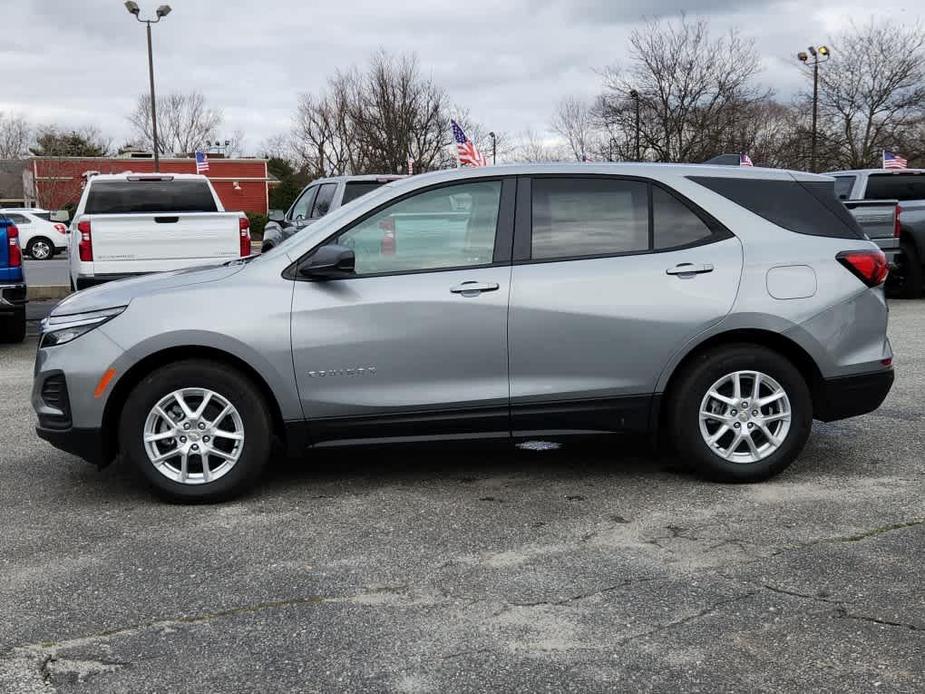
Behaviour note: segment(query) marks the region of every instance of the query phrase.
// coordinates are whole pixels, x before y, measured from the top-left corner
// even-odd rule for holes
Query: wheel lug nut
[[[743,409],[748,407],[748,402],[744,402],[743,401],[742,406]]]
[[[183,426],[184,430],[188,430],[190,429],[190,425],[188,422],[186,424],[185,422]]]
[[[185,443],[187,439],[186,438],[185,436],[181,436],[179,440],[180,440],[181,443]]]
[[[197,444],[193,444],[191,448],[193,449],[191,450],[197,451],[199,450],[199,446]]]
[[[740,428],[740,423],[736,422],[733,427],[737,429]]]
[[[757,417],[759,415],[759,411],[757,410],[753,410],[752,413],[752,415]]]
[[[210,441],[210,437],[207,435],[203,437],[203,441],[207,442]]]
[[[753,428],[753,423],[749,422],[747,426],[748,426],[749,429]]]
[[[203,423],[199,423],[198,428],[201,430],[205,429],[205,424]]]
[[[737,415],[737,411],[734,409],[732,409],[730,414],[733,416]]]

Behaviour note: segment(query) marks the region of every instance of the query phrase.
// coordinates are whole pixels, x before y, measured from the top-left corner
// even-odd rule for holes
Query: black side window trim
[[[654,179],[638,176],[603,174],[539,174],[519,177],[517,195],[517,218],[514,245],[513,264],[518,265],[643,255],[671,252],[712,244],[733,237],[733,233],[715,218],[698,205],[667,185]],[[648,249],[621,252],[536,259],[532,259],[532,180],[544,178],[593,179],[603,179],[619,181],[634,181],[647,183],[648,211]],[[710,231],[711,235],[699,240],[687,244],[656,249],[654,241],[654,211],[652,190],[656,187],[672,196],[702,221]]]
[[[415,189],[385,202],[330,234],[285,269],[282,274],[285,279],[307,282],[318,281],[303,277],[298,272],[298,266],[310,257],[318,248],[327,244],[334,238],[350,230],[388,207],[420,194],[444,188],[474,183],[501,181],[501,190],[493,256],[493,262],[485,264],[364,274],[341,279],[323,280],[329,282],[360,280],[370,278],[481,269],[491,267],[507,266],[511,264],[511,250],[514,234],[514,229],[516,194],[516,180],[514,176],[491,176],[482,178],[478,177],[458,179]]]

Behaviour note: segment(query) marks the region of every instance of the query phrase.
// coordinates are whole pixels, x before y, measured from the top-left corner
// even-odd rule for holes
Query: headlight
[[[126,307],[122,306],[83,313],[48,317],[42,321],[42,332],[41,347],[56,346],[67,343],[103,324],[123,312]]]

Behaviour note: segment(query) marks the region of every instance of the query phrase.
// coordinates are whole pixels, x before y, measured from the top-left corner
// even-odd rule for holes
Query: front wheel
[[[680,455],[705,477],[724,482],[753,482],[769,478],[787,468],[803,449],[810,433],[812,420],[812,402],[807,382],[791,362],[776,352],[756,345],[740,344],[721,347],[698,356],[684,371],[669,395],[669,424],[673,439]]]
[[[160,495],[173,501],[204,502],[224,500],[241,494],[254,484],[267,463],[271,444],[271,424],[264,399],[257,387],[241,373],[220,363],[200,360],[190,360],[169,365],[157,370],[142,380],[129,395],[122,413],[119,432],[120,447],[127,457]]]

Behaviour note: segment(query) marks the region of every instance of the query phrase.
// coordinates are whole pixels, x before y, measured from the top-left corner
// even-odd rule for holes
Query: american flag
[[[883,150],[882,157],[882,168],[887,169],[906,169],[908,163],[907,159],[886,150]]]
[[[455,120],[451,120],[451,124],[454,138],[457,148],[457,157],[460,166],[467,166],[480,167],[487,166],[487,161],[468,138]]]
[[[752,167],[754,166],[752,161],[748,155],[743,152],[740,157],[739,165],[743,167]]]
[[[209,171],[209,165],[207,157],[205,153],[201,151],[195,151],[196,173],[203,173]]]

